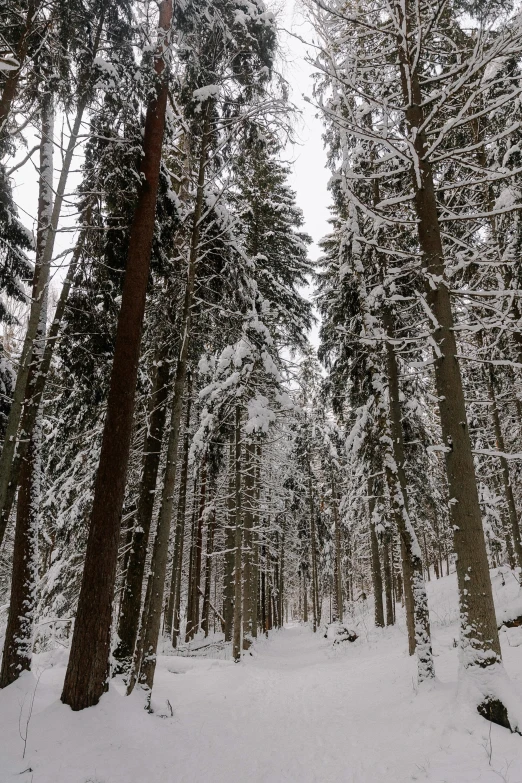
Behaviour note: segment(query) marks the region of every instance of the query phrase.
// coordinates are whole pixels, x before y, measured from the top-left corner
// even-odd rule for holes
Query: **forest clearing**
[[[515,0],[50,0],[0,0],[0,783],[125,783],[177,781],[387,781],[522,781],[522,7]]]

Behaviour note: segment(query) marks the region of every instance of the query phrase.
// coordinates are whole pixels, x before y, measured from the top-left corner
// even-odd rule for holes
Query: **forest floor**
[[[7,783],[236,783],[400,783],[423,781],[442,783],[522,783],[522,738],[483,720],[457,689],[457,651],[453,645],[457,632],[456,582],[454,575],[428,584],[432,616],[437,682],[417,688],[415,659],[407,657],[403,618],[396,626],[378,631],[372,627],[370,606],[360,609],[346,625],[357,628],[358,641],[338,645],[298,623],[259,641],[239,666],[229,660],[202,656],[163,655],[159,660],[152,715],[144,711],[142,692],[126,699],[118,682],[96,707],[76,714],[58,701],[68,652],[63,648],[36,655],[34,671],[0,694],[0,782]],[[505,665],[515,687],[522,687],[522,628],[501,633]],[[520,589],[511,574],[494,573],[493,581],[498,613],[520,602]]]

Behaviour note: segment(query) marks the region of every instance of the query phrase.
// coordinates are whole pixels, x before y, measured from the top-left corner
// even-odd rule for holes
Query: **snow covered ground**
[[[417,689],[415,660],[408,657],[403,619],[394,628],[374,630],[369,606],[348,624],[359,632],[358,641],[333,647],[331,641],[297,624],[260,641],[239,666],[222,659],[165,655],[160,658],[154,695],[155,715],[144,712],[142,693],[125,698],[116,684],[97,707],[76,714],[59,702],[67,654],[65,648],[36,656],[34,672],[0,694],[0,782],[5,783],[280,783],[402,783],[425,780],[440,783],[522,783],[522,738],[481,719],[471,706],[461,700],[456,689],[457,651],[453,645],[457,632],[456,583],[454,575],[428,585],[432,615],[437,683]],[[522,628],[501,633],[506,668],[514,683],[522,684]],[[520,589],[511,574],[494,573],[493,582],[499,615],[519,603]]]

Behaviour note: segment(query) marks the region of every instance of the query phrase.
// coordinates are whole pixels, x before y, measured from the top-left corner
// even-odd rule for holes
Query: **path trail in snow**
[[[298,624],[259,640],[239,666],[227,660],[166,655],[159,658],[154,697],[155,714],[149,715],[143,710],[143,692],[124,697],[121,686],[112,687],[97,707],[74,714],[59,701],[67,651],[47,653],[37,657],[34,674],[41,673],[30,723],[26,757],[22,758],[23,743],[19,735],[18,719],[22,716],[22,734],[36,680],[29,674],[0,694],[0,783],[265,783],[405,783],[410,780],[443,783],[522,783],[522,739],[481,719],[470,704],[460,701],[456,687],[457,655],[453,645],[456,612],[454,579],[450,578],[433,586],[439,593],[432,597],[435,657],[438,679],[433,685],[417,689],[415,660],[407,655],[403,620],[397,627],[375,630],[367,616],[359,626],[360,639],[333,648],[331,641]],[[504,644],[505,665],[514,682],[522,680],[522,648]]]

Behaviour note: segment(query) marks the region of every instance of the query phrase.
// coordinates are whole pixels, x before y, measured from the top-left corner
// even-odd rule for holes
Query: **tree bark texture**
[[[115,671],[127,670],[132,660],[138,632],[142,602],[143,580],[155,499],[167,405],[170,369],[167,359],[167,344],[158,347],[155,359],[155,374],[152,391],[148,403],[148,427],[144,445],[143,460],[135,527],[132,538],[132,543],[122,596],[118,629],[118,644],[113,656],[119,663]]]
[[[186,506],[190,441],[189,431],[190,425],[192,389],[191,373],[187,375],[187,398],[185,418],[183,452],[177,513],[176,532],[172,568],[171,586],[165,626],[166,635],[171,635],[173,647],[176,647],[180,631],[180,613],[181,585],[185,528]]]
[[[374,479],[370,476],[367,481],[369,510],[370,544],[371,554],[371,566],[374,595],[374,617],[376,627],[384,627],[383,587],[380,561],[378,537],[377,537],[374,514],[375,508]]]
[[[404,545],[402,552],[408,562],[410,573],[404,572],[404,580],[405,592],[410,584],[413,606],[415,645],[418,663],[419,681],[435,677],[431,643],[431,636],[428,605],[423,573],[423,565],[420,547],[409,514],[406,475],[404,467],[405,459],[397,359],[393,343],[393,321],[390,309],[386,305],[382,311],[383,321],[387,337],[386,348],[389,403],[389,421],[391,440],[391,455],[388,447],[385,456],[385,466],[390,492],[390,496],[399,534]]]
[[[426,154],[428,146],[423,127],[422,97],[418,73],[411,63],[407,34],[411,11],[407,0],[402,7],[397,6],[398,18],[403,20],[403,32],[399,35],[398,46],[401,70],[403,98],[406,105],[405,114],[416,160],[412,173],[415,209],[418,221],[418,234],[425,280],[425,299],[436,325],[433,335],[437,347],[434,353],[434,369],[450,498],[450,516],[454,537],[454,548],[457,555],[457,572],[461,625],[461,662],[464,667],[483,667],[501,660],[501,654],[484,536],[460,368],[457,356],[457,349],[449,287],[445,275],[444,255],[432,169]]]
[[[157,94],[148,104],[143,142],[142,179],[131,229],[121,306],[118,322],[106,415],[99,464],[96,479],[83,577],[69,661],[61,700],[75,711],[96,704],[106,689],[109,672],[110,636],[120,525],[131,440],[140,345],[153,237],[168,89],[165,55],[168,50],[172,17],[172,0],[163,0],[160,6],[159,30],[160,40],[155,61],[155,69],[160,81]]]
[[[242,525],[241,478],[241,458],[242,454],[241,441],[241,408],[237,404],[235,416],[235,482],[234,486],[235,502],[235,546],[234,569],[234,612],[232,657],[235,662],[239,662],[241,658],[242,614],[242,536],[243,532]]]
[[[35,425],[29,437],[29,443],[21,467],[17,509],[9,610],[0,675],[0,688],[7,686],[19,677],[22,671],[30,669],[32,654],[32,639],[38,577],[38,542],[41,464],[41,406],[39,406]],[[40,168],[36,260],[33,285],[33,296],[38,286],[38,277],[42,270],[42,259],[52,213],[53,195],[53,152],[54,112],[52,95],[48,93],[41,98],[41,125]],[[47,290],[45,290],[27,386],[30,396],[36,379],[36,375],[42,356],[45,337],[47,309]]]
[[[35,400],[34,405],[26,405],[30,397],[28,381],[32,360],[32,356],[41,318],[42,310],[48,287],[56,236],[68,178],[81,127],[83,116],[88,104],[89,84],[92,69],[90,65],[82,74],[80,80],[79,98],[75,118],[64,157],[59,180],[54,196],[54,202],[41,254],[40,267],[32,298],[28,322],[20,359],[0,460],[0,547],[3,540],[16,493],[21,463],[29,444],[31,434],[36,422],[38,407]],[[93,46],[92,58],[96,58],[103,28],[105,9],[103,5]],[[38,383],[43,391],[47,373],[38,374]],[[21,421],[25,404],[25,414],[23,437],[18,441],[21,430]],[[49,342],[51,354],[54,342]],[[20,456],[16,460],[17,450]]]
[[[508,462],[505,456],[501,456],[506,452],[499,411],[496,396],[494,374],[493,369],[490,365],[488,375],[488,388],[491,405],[491,410],[494,427],[496,443],[498,450],[501,454],[499,458],[504,494],[506,501],[507,508],[513,542],[513,547],[517,566],[522,568],[522,548],[520,530],[514,496],[511,481]]]

